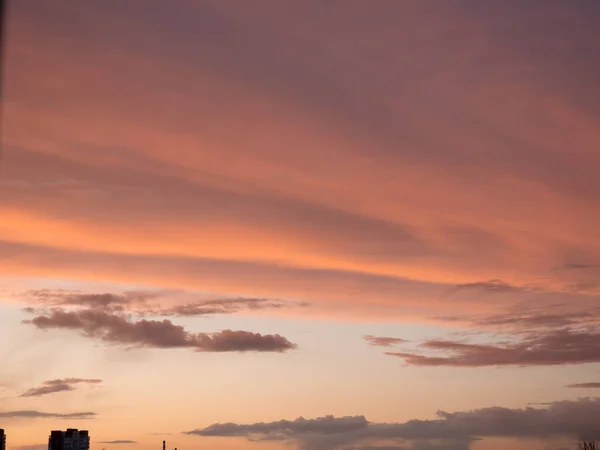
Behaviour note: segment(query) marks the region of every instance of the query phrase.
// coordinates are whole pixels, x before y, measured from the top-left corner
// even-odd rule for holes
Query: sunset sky
[[[9,450],[44,450],[50,429],[90,429],[93,449],[159,449],[164,438],[170,449],[414,450],[575,449],[575,440],[600,438],[600,1],[589,0],[11,0],[8,13],[0,175],[0,428],[6,429]]]

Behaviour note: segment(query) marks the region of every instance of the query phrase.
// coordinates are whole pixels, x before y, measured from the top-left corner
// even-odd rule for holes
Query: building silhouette
[[[3,429],[0,429],[0,450],[6,450],[6,437],[5,433]]]
[[[66,431],[55,430],[51,431],[50,438],[49,436],[48,450],[89,450],[90,446],[90,439],[88,430],[67,429]]]

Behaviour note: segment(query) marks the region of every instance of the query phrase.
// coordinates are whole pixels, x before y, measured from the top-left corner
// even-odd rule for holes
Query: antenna
[[[163,440],[163,450],[166,450],[166,441]]]

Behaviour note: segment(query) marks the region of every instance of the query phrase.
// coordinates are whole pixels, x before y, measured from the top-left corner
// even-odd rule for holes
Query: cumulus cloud
[[[90,412],[59,413],[49,413],[32,410],[20,410],[16,411],[0,411],[0,418],[22,418],[31,419],[46,418],[51,419],[55,418],[60,419],[91,419],[96,417],[98,413]]]
[[[500,407],[492,407],[452,413],[439,411],[436,419],[430,420],[415,419],[400,423],[381,423],[369,422],[364,416],[338,417],[329,416],[312,419],[299,418],[293,421],[285,420],[264,423],[246,424],[222,423],[186,432],[186,434],[200,436],[243,437],[253,440],[264,440],[277,439],[295,442],[302,448],[334,449],[339,448],[379,448],[368,446],[375,443],[394,442],[388,448],[411,447],[422,448],[438,446],[442,448],[457,447],[465,448],[472,439],[490,437],[529,437],[533,438],[566,437],[578,439],[599,439],[600,435],[596,419],[600,413],[600,398],[585,398],[574,401],[561,401],[552,403],[546,408],[531,408],[515,409]]]
[[[572,388],[577,388],[596,389],[600,389],[600,382],[587,382],[585,383],[577,383],[568,385],[565,387]]]
[[[378,346],[389,347],[401,343],[408,342],[404,339],[392,337],[387,337],[367,335],[363,337],[368,343],[374,346]]]
[[[45,315],[40,315],[24,322],[43,330],[52,329],[65,329],[75,331],[86,337],[98,339],[113,344],[141,347],[162,348],[191,348],[200,352],[223,352],[238,351],[281,352],[296,348],[294,344],[281,335],[275,334],[264,335],[245,331],[224,330],[216,333],[192,333],[187,331],[181,326],[175,325],[169,320],[144,320],[134,321],[125,315],[92,309],[84,310],[68,311],[58,308]]]
[[[64,379],[56,379],[43,382],[41,386],[31,388],[24,392],[20,397],[38,397],[54,393],[66,391],[71,391],[75,389],[74,385],[79,384],[98,384],[102,383],[102,380],[96,379],[70,378]]]
[[[474,344],[451,340],[428,340],[418,345],[425,350],[441,352],[441,354],[420,354],[408,352],[386,352],[387,355],[403,358],[408,365],[425,366],[456,366],[469,367],[492,366],[533,366],[578,364],[600,362],[600,330],[591,330],[562,329],[560,330],[527,334],[523,337],[511,342],[494,344]]]

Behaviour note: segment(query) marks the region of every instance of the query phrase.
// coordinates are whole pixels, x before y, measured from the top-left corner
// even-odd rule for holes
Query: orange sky
[[[145,449],[160,445],[162,432],[177,447],[281,448],[290,443],[304,450],[420,448],[498,448],[509,445],[562,448],[586,430],[560,418],[582,416],[600,406],[576,400],[593,396],[600,379],[600,233],[600,192],[599,59],[596,49],[600,8],[586,0],[517,2],[425,1],[127,0],[52,1],[17,0],[10,3],[6,50],[0,195],[0,328],[6,336],[0,343],[0,425],[7,430],[9,450],[44,444],[51,427],[89,427],[95,448],[124,446]],[[465,427],[435,411],[470,412],[484,424],[490,407],[506,408],[528,420],[527,404],[557,402],[530,429]],[[330,435],[327,427],[348,426],[343,417],[364,415],[372,424]],[[433,418],[428,436],[414,438],[405,421]],[[302,417],[321,427],[316,431],[277,426],[267,424]],[[22,397],[27,390],[60,384],[60,391]],[[215,423],[239,424],[233,431],[210,434]],[[95,416],[64,419],[60,414],[94,412]],[[116,440],[132,440],[137,444],[109,444]],[[63,382],[73,378],[100,382]],[[331,424],[317,418],[334,415]]]

